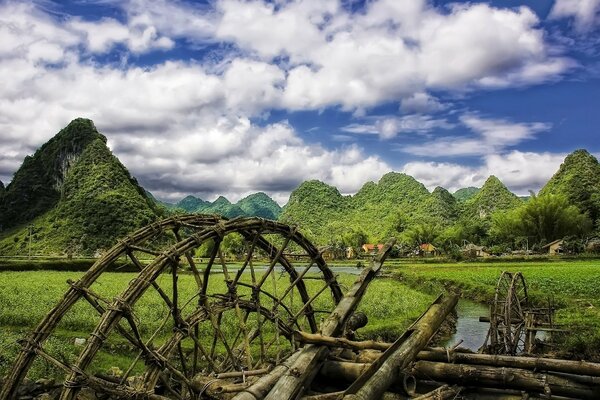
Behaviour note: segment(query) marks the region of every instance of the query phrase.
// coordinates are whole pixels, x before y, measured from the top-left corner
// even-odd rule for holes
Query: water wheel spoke
[[[192,272],[197,285],[198,289],[202,288],[203,284],[202,283],[202,278],[198,269],[193,259],[193,257],[190,251],[186,251],[184,254]],[[179,228],[175,228],[177,229],[173,229],[173,233],[175,236],[178,242],[182,242],[182,238],[179,232]]]
[[[254,256],[254,252],[259,235],[259,232],[254,232],[252,236],[252,240],[248,248],[246,257],[242,266],[238,271],[232,283],[235,286],[239,280],[249,264],[251,264],[252,258]],[[253,276],[255,271],[252,271]]]
[[[207,298],[208,284],[211,270],[219,250],[220,243],[220,239],[213,239],[213,248],[210,255],[209,260],[205,268],[202,287],[200,293],[199,304],[206,304]]]
[[[128,250],[132,251],[136,251],[147,254],[157,257],[161,255],[161,252],[136,245],[128,245]]]
[[[156,281],[153,281],[151,284],[152,286],[167,305],[169,309],[173,309],[173,304],[171,300],[168,296],[162,289]],[[144,267],[139,260],[131,251],[127,251],[127,255],[135,266],[141,271],[142,271]]]
[[[276,254],[276,255],[271,261],[267,270],[263,276],[262,276],[257,285],[260,289],[261,288],[273,270],[275,266],[279,261],[285,249],[289,243],[291,239],[292,235],[291,234],[287,236],[286,237],[283,244],[279,249]]]

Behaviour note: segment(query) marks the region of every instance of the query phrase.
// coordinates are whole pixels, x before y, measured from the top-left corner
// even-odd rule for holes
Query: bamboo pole
[[[462,392],[464,388],[457,386],[450,386],[446,384],[425,394],[413,398],[413,400],[439,400],[454,399]]]
[[[457,304],[459,295],[453,294],[445,296],[440,296],[428,309],[392,346],[346,391],[345,400],[370,400],[380,398],[386,390],[398,376],[399,371],[407,367],[409,363],[413,361],[419,351],[424,348],[449,314]]]
[[[283,376],[275,383],[272,389],[264,399],[268,400],[291,399],[297,397],[311,382],[318,371],[319,366],[329,352],[328,348],[323,346],[307,345],[301,350],[300,354],[291,367],[290,373]],[[395,239],[391,239],[372,262],[369,268],[365,268],[354,284],[339,302],[334,310],[324,322],[321,331],[324,336],[337,336],[341,334],[348,319],[356,309],[369,284],[380,270],[390,250],[395,242]]]
[[[582,361],[565,360],[546,358],[516,356],[494,355],[454,352],[450,352],[431,350],[429,351],[420,351],[417,357],[418,360],[483,365],[499,367],[512,367],[539,371],[560,372],[574,374],[594,376],[600,376],[600,363],[594,363]]]
[[[259,379],[259,380],[236,395],[232,400],[255,400],[264,398],[275,384],[284,374],[288,372],[290,368],[298,358],[300,354],[300,350],[290,356],[281,364],[277,366],[269,373]]]
[[[465,385],[526,390],[549,395],[562,395],[584,399],[600,399],[600,388],[583,384],[561,377],[513,368],[502,368],[456,364],[439,363],[427,361],[419,361],[414,364],[411,372],[415,377]]]
[[[329,347],[339,347],[357,350],[373,349],[376,350],[386,350],[393,344],[389,343],[379,342],[371,340],[363,341],[354,341],[341,337],[337,337],[325,336],[321,334],[315,334],[299,331],[295,331],[293,335],[294,340],[301,342],[301,343],[316,344]]]

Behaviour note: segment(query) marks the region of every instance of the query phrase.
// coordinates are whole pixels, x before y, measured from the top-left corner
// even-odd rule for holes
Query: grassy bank
[[[432,293],[448,288],[456,289],[462,292],[463,296],[479,302],[492,302],[497,281],[502,271],[521,271],[525,276],[531,300],[536,304],[545,305],[550,297],[559,308],[556,314],[557,322],[564,325],[571,332],[559,338],[562,349],[574,356],[580,356],[600,361],[600,284],[600,262],[596,260],[563,260],[558,262],[496,263],[470,263],[410,264],[388,266],[388,270],[392,272],[398,280],[411,286]]]
[[[15,341],[36,325],[58,301],[68,288],[65,280],[78,278],[83,274],[75,272],[47,271],[29,271],[25,272],[0,272],[0,376],[6,373],[19,348]],[[433,295],[425,294],[410,288],[393,279],[377,279],[372,283],[359,309],[369,316],[369,324],[358,332],[364,338],[393,338],[399,336],[407,326],[423,312],[433,299]],[[75,337],[87,338],[99,321],[99,317],[86,302],[80,301],[66,315],[46,346],[50,352],[66,360],[73,359],[81,349],[73,345]],[[168,311],[165,304],[155,291],[149,289],[134,307],[135,316],[142,327],[142,335],[148,336],[158,328]],[[97,372],[105,372],[115,366],[123,370],[127,368],[128,363],[136,354],[122,337],[110,336],[108,346],[97,356],[97,362],[91,367]],[[120,293],[137,274],[127,273],[104,273],[92,288],[101,296],[111,299]],[[179,296],[182,303],[195,294],[195,283],[191,275],[181,275],[179,282]],[[33,367],[32,377],[50,376],[56,373],[47,363],[39,361]],[[314,308],[318,310],[331,310],[333,303],[330,296],[326,295],[315,300]],[[214,293],[226,293],[226,288],[221,275],[209,283],[209,290]],[[338,279],[344,292],[357,277],[349,274],[339,274]],[[317,280],[306,280],[309,294],[316,293],[324,283]],[[164,275],[157,280],[170,297],[170,276]],[[212,336],[209,328],[204,326],[201,330],[201,340],[209,341]],[[287,278],[278,275],[276,284],[280,293]],[[269,279],[264,286],[270,293],[274,291],[273,282]],[[168,325],[162,334],[166,337],[171,333]],[[294,310],[300,307],[297,295]],[[321,318],[325,314],[318,314],[317,319]],[[231,323],[232,330],[238,325]]]

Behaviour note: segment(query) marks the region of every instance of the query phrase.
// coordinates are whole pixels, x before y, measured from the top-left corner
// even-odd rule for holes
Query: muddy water
[[[479,316],[489,316],[489,306],[465,299],[461,299],[457,306],[457,312],[458,318],[456,327],[456,331],[448,341],[443,345],[450,348],[462,340],[461,347],[476,351],[482,346],[489,328],[489,323],[479,322]]]

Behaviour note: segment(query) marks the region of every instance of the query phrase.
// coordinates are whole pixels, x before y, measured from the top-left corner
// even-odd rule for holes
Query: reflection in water
[[[489,316],[489,306],[464,299],[458,301],[457,310],[458,319],[455,333],[445,344],[446,347],[451,347],[462,340],[461,347],[476,351],[482,346],[489,328],[489,323],[479,322],[479,316]]]

